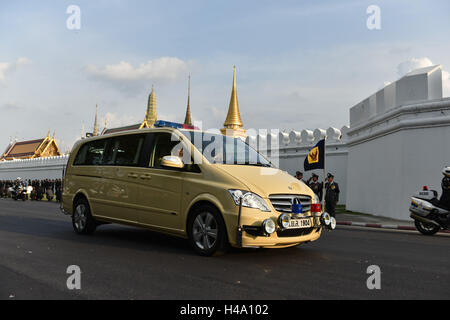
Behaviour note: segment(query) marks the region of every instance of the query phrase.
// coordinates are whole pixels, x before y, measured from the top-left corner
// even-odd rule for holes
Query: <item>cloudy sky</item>
[[[313,129],[319,127],[341,127],[348,124],[349,108],[382,87],[385,83],[394,81],[413,68],[442,63],[444,70],[450,70],[450,4],[448,0],[436,1],[391,0],[387,1],[266,1],[262,0],[228,1],[195,0],[189,1],[108,0],[70,1],[4,1],[0,3],[0,149],[6,147],[10,136],[20,139],[39,138],[54,130],[63,149],[67,150],[80,135],[83,122],[87,131],[92,130],[95,108],[98,103],[101,123],[106,119],[109,127],[140,122],[145,114],[148,94],[154,84],[158,102],[158,118],[183,122],[185,111],[188,73],[192,74],[191,91],[191,107],[194,120],[202,120],[205,128],[220,128],[226,115],[231,89],[233,65],[237,66],[239,104],[245,128]],[[381,30],[367,29],[367,7],[377,5],[381,10]],[[67,29],[67,7],[77,5],[81,11],[80,30]],[[444,95],[450,96],[449,72],[444,72]]]

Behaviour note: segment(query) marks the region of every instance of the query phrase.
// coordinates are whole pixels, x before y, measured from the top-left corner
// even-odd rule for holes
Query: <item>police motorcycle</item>
[[[427,186],[424,186],[422,191],[416,192],[412,198],[411,196],[411,204],[409,209],[411,218],[414,219],[416,229],[424,235],[432,235],[436,233],[441,229],[446,230],[450,230],[450,167],[445,167],[442,172],[444,176],[442,183],[443,192],[440,199],[438,199],[438,192],[435,190],[429,190]]]
[[[10,187],[9,190],[11,194],[12,199],[16,201],[19,200],[23,200],[23,201],[27,200],[28,197],[27,190],[24,186],[20,178],[18,178],[17,177],[16,182],[13,187]]]

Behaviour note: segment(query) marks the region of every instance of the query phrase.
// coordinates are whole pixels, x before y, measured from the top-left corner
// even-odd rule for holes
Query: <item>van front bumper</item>
[[[317,240],[321,236],[322,230],[325,226],[321,224],[320,216],[312,216],[309,212],[304,214],[299,217],[301,219],[309,219],[311,223],[309,227],[305,228],[288,229],[284,229],[279,225],[278,220],[281,213],[276,211],[268,212],[262,212],[256,209],[242,208],[242,211],[239,226],[236,213],[225,214],[226,221],[230,244],[235,247],[252,247],[275,248],[279,248],[297,245],[304,242],[309,242]],[[263,227],[263,220],[270,219],[274,221],[276,226],[276,231],[270,234],[266,233]]]
[[[297,245],[304,242],[309,242],[317,240],[320,236],[322,231],[322,226],[299,229],[291,229],[283,230],[279,229],[275,232],[267,236],[263,231],[256,236],[253,228],[249,230],[249,226],[243,226],[242,238],[241,243],[242,243],[241,247],[254,247],[275,248],[279,248]]]

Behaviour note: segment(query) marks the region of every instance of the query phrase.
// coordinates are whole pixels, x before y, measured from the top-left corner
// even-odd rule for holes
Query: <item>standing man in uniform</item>
[[[330,173],[328,173],[327,178],[328,182],[325,185],[326,192],[325,196],[325,200],[326,210],[332,217],[335,217],[335,209],[337,204],[339,200],[339,195],[340,191],[339,186],[334,180],[334,176]]]
[[[321,201],[322,199],[323,184],[318,181],[319,176],[317,174],[313,173],[311,178],[308,181],[308,185],[319,198]]]
[[[303,179],[303,173],[299,171],[296,171],[296,173],[295,177],[299,180],[303,182],[305,182]]]

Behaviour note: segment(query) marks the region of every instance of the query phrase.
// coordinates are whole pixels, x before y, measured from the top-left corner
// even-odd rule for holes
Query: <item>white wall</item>
[[[371,113],[363,112],[366,107],[364,101],[350,108],[350,130],[348,131],[347,206],[349,210],[402,219],[409,219],[409,210],[410,196],[424,185],[432,187],[440,192],[441,171],[443,167],[450,164],[450,98],[442,98],[442,78],[441,65],[415,70],[376,93],[376,108],[371,108]]]
[[[441,171],[444,166],[450,165],[450,122],[449,126],[408,129],[389,134],[367,142],[349,147],[348,166],[348,181],[347,206],[349,210],[368,213],[400,219],[409,219],[409,214],[408,208],[410,203],[409,198],[425,184],[441,192],[440,183],[442,176]]]
[[[435,188],[441,194],[440,183],[442,176],[441,172],[443,167],[450,165],[450,98],[407,105],[395,109],[349,131],[349,140],[347,192],[347,208],[351,210],[400,219],[409,219],[409,199],[411,195],[425,185]]]
[[[31,159],[7,161],[0,162],[0,180],[12,180],[20,177],[23,179],[61,179],[63,170],[68,160],[68,155],[63,156]]]
[[[350,126],[353,127],[363,125],[378,115],[388,112],[398,107],[420,101],[434,100],[442,98],[442,65],[433,66],[417,69],[410,72],[396,81],[386,86],[382,89],[350,108]]]

